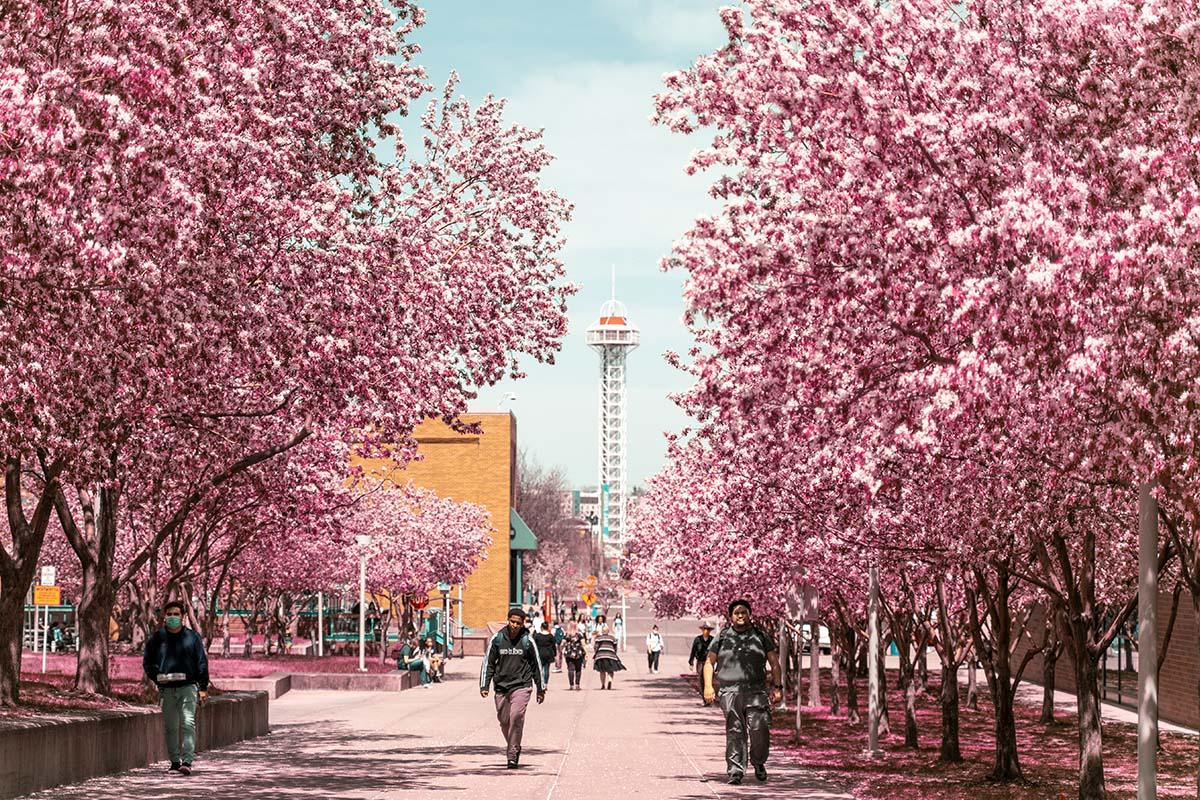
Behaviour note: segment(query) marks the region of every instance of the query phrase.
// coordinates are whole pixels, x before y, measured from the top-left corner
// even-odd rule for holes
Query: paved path
[[[649,675],[640,652],[632,651],[625,659],[630,671],[618,673],[614,691],[599,691],[597,673],[585,671],[585,691],[566,692],[566,673],[552,673],[546,704],[529,709],[521,769],[505,769],[503,746],[491,699],[480,699],[477,688],[479,658],[452,662],[447,682],[427,690],[417,689],[394,694],[317,692],[290,692],[271,705],[272,735],[200,756],[190,779],[167,774],[165,764],[33,795],[57,800],[211,798],[359,800],[451,796],[463,798],[676,798],[683,799],[755,797],[819,799],[849,798],[810,778],[800,769],[774,761],[766,788],[752,778],[740,788],[725,785],[723,770],[723,724],[719,710],[702,708],[678,676],[687,670],[686,652],[668,654],[658,675]]]

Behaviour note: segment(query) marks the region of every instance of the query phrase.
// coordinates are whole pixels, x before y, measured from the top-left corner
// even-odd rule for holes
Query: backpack
[[[585,651],[582,638],[578,633],[574,635],[566,637],[563,641],[563,654],[564,658],[574,661],[581,660],[585,657]]]

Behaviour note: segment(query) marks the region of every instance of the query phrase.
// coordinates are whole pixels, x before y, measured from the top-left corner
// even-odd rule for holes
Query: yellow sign
[[[36,586],[34,589],[34,604],[39,606],[50,605],[59,605],[61,602],[61,589],[57,586]]]

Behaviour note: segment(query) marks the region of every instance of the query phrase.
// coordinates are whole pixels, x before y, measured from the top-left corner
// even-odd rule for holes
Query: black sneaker
[[[171,762],[169,769],[171,771],[179,771],[181,767],[181,762]]]
[[[756,779],[761,782],[766,781],[767,777],[767,772],[764,765],[754,765],[754,770]]]
[[[735,773],[730,776],[728,780],[728,784],[735,785],[741,785],[743,778],[743,774],[739,773]]]
[[[181,775],[187,776],[191,774],[192,768],[190,763],[184,763],[179,766],[179,771]]]
[[[518,763],[516,759],[509,759],[507,762],[507,769],[515,769],[518,767]]]

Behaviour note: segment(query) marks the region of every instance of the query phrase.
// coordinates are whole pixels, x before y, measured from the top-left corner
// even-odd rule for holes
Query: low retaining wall
[[[391,673],[300,673],[278,672],[259,678],[220,678],[212,680],[214,684],[223,690],[249,690],[266,692],[272,701],[291,690],[302,691],[318,690],[335,691],[403,691],[419,685],[419,673],[410,671]]]
[[[260,678],[221,678],[213,679],[212,683],[223,691],[261,691],[266,692],[270,700],[274,700],[286,693],[292,688],[291,681],[291,673],[279,671]]]
[[[0,721],[0,798],[8,798],[64,784],[74,783],[147,765],[166,758],[161,711],[153,708],[114,711],[98,710],[27,719],[7,719]],[[209,750],[266,734],[269,730],[267,693],[262,692],[229,692],[209,699],[197,714],[197,751]]]

